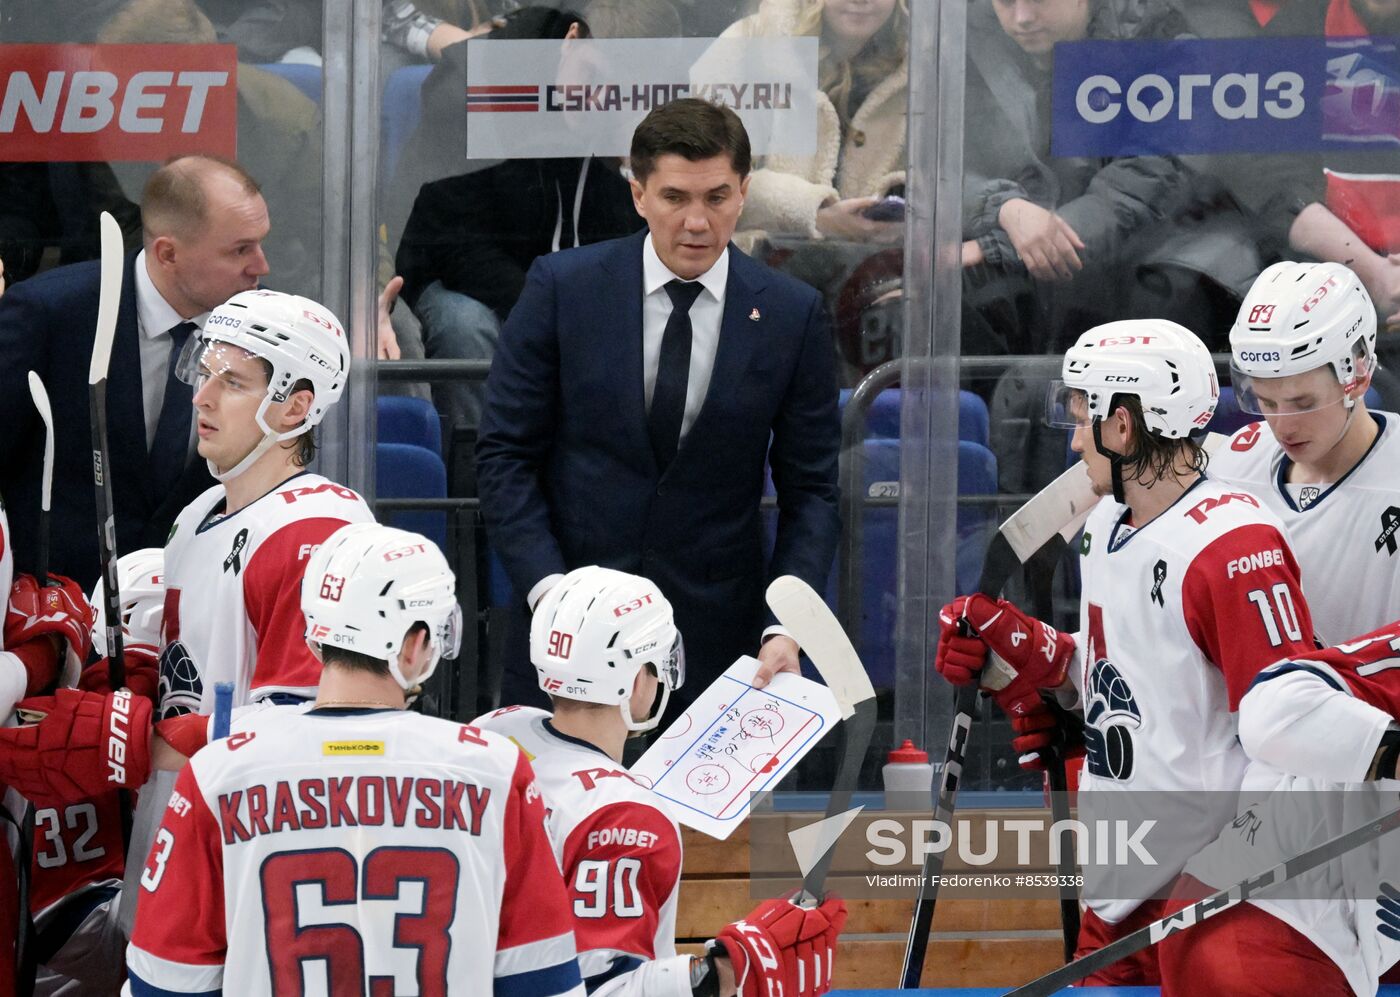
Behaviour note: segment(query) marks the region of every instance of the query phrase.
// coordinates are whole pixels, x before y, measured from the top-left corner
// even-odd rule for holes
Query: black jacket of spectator
[[[438,279],[446,289],[465,294],[485,304],[504,320],[524,287],[526,274],[533,260],[551,251],[556,225],[561,231],[560,248],[573,247],[573,210],[582,161],[578,159],[511,160],[480,171],[425,184],[418,195],[397,252],[396,267],[405,280],[403,296],[412,306],[423,288]],[[612,161],[589,160],[578,223],[578,245],[586,245],[634,233],[646,226],[633,207],[630,189]]]

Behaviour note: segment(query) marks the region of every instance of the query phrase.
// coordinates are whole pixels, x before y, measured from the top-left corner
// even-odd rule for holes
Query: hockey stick
[[[100,219],[101,243],[101,271],[99,306],[89,373],[90,418],[100,557],[104,582],[105,631],[108,652],[110,684],[115,691],[125,685],[113,494],[107,433],[106,393],[109,363],[114,340],[122,286],[123,246],[120,228],[110,212],[102,212]]]
[[[110,685],[114,691],[125,686],[122,622],[118,576],[113,489],[107,433],[106,391],[108,372],[120,302],[124,261],[122,234],[114,217],[104,210],[100,217],[101,250],[99,306],[89,373],[90,420],[100,559],[104,580],[105,631]],[[129,851],[132,815],[130,795],[127,790],[118,790],[124,851]]]
[[[230,729],[234,684],[230,682],[216,682],[214,689],[214,709],[212,723],[212,740],[218,740],[228,737]]]
[[[1177,933],[1188,929],[1255,896],[1341,856],[1400,827],[1400,809],[1394,809],[1376,820],[1333,838],[1263,872],[1210,895],[1176,912],[1154,922],[1008,993],[1004,997],[1046,997],[1121,959],[1132,955]]]
[[[29,370],[28,383],[33,403],[45,427],[45,441],[42,474],[41,501],[36,576],[41,585],[48,584],[48,576],[50,541],[50,530],[49,526],[52,495],[52,482],[54,455],[54,434],[52,410],[43,381],[35,371]]]
[[[846,634],[819,594],[799,578],[789,575],[777,578],[769,585],[766,595],[768,604],[777,619],[807,655],[835,697],[841,709],[843,738],[842,755],[826,812],[828,818],[847,812],[872,735],[876,717],[875,692],[865,669]],[[813,906],[821,902],[825,880],[834,854],[834,842],[804,875],[803,892],[796,900],[803,906]]]
[[[1077,532],[1099,499],[1083,462],[1071,466],[1003,522],[988,546],[976,591],[996,597],[1015,570],[1044,550],[1041,563],[1052,565],[1057,561],[1068,539]],[[953,717],[935,805],[935,818],[950,826],[966,758],[979,690],[974,684],[957,688]],[[901,989],[913,989],[919,986],[930,935],[945,854],[937,850],[926,855],[910,927],[901,974]],[[1062,901],[1062,924],[1066,938],[1077,933],[1077,903],[1073,903],[1074,919],[1070,920],[1069,902]],[[1056,795],[1051,796],[1056,818],[1067,817],[1067,800],[1055,805]],[[1058,758],[1046,760],[1054,768],[1063,764]],[[988,669],[994,671],[995,658]]]

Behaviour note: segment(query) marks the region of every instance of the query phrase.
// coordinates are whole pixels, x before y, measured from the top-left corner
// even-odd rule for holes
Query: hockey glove
[[[157,649],[147,644],[124,645],[123,651],[126,685],[132,692],[149,700],[153,706],[159,706],[159,677]],[[104,694],[114,691],[111,687],[109,668],[110,660],[103,658],[83,670],[78,679],[77,686],[84,691]]]
[[[1039,689],[1059,687],[1065,681],[1075,645],[1073,638],[1027,615],[1005,600],[993,600],[980,593],[954,600],[940,611],[940,640],[934,667],[953,685],[966,685],[976,681],[992,691],[999,705],[1013,718],[1031,711],[1040,703]],[[995,670],[987,668],[987,650],[1000,659]]]
[[[1381,892],[1377,899],[1379,906],[1378,915],[1380,922],[1378,929],[1379,933],[1388,938],[1400,941],[1400,890],[1391,884],[1387,883],[1380,886]]]
[[[138,787],[145,783],[150,771],[151,702],[126,690],[106,695],[61,688],[54,696],[29,698],[17,705],[22,718],[35,721],[19,727],[0,729],[0,779],[37,804],[64,804],[92,798],[113,789]]]
[[[743,919],[725,927],[715,939],[715,944],[731,959],[739,997],[816,997],[829,991],[832,981],[836,943],[847,917],[845,902],[832,896],[818,907],[809,909],[798,906],[785,899],[774,899],[763,902]]]
[[[66,577],[50,574],[48,578],[59,584],[42,587],[33,575],[18,575],[10,591],[4,630],[5,647],[12,648],[43,635],[53,635],[61,638],[80,663],[85,662],[91,650],[91,633],[95,620],[95,613],[77,583]]]
[[[1044,772],[1047,767],[1046,749],[1058,748],[1065,760],[1084,756],[1084,726],[1081,718],[1043,699],[1039,706],[1023,714],[1011,716],[1011,725],[1016,735],[1011,742],[1017,753],[1020,766],[1029,772]]]

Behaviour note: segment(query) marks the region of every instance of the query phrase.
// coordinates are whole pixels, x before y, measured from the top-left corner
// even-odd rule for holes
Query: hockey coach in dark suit
[[[748,136],[733,110],[686,98],[653,109],[633,134],[630,162],[635,208],[647,221],[648,232],[539,257],[528,272],[525,289],[505,324],[490,375],[477,453],[479,490],[488,532],[518,595],[532,608],[565,571],[593,563],[652,578],[671,602],[686,646],[687,678],[678,705],[689,702],[741,653],[760,657],[763,676],[797,668],[797,646],[768,615],[763,595],[769,578],[793,573],[822,590],[838,540],[837,463],[839,443],[838,392],[832,343],[818,292],[747,257],[729,241],[743,206],[751,160]],[[506,664],[505,702],[538,701],[533,669],[519,638]],[[760,509],[767,458],[779,504],[776,540],[767,564]]]
[[[255,287],[269,268],[260,246],[270,227],[266,206],[256,183],[237,163],[204,156],[185,156],[167,164],[149,180],[142,198],[143,249],[124,258],[122,289],[108,376],[107,417],[118,552],[162,546],[178,512],[213,483],[203,460],[194,457],[192,389],[173,377],[174,361],[209,311],[237,292]],[[100,292],[100,262],[91,261],[55,268],[13,286],[0,300],[0,494],[7,504],[18,570],[33,571],[38,542],[43,436],[26,382],[27,370],[36,370],[45,383],[55,418],[55,438],[50,569],[91,588],[99,574],[96,508],[89,423],[88,378]]]

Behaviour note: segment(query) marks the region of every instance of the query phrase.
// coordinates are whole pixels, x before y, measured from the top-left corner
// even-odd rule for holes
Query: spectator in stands
[[[986,267],[967,275],[965,296],[975,303],[986,289],[1003,305],[1007,296],[1029,295],[1038,300],[1028,327],[1010,336],[1004,347],[1011,352],[1054,352],[1058,329],[1073,334],[1110,316],[1093,312],[1122,302],[1117,284],[1124,268],[1137,260],[1133,239],[1157,235],[1154,228],[1184,206],[1190,193],[1190,173],[1176,157],[1071,158],[1051,157],[1051,73],[1055,44],[1084,39],[1171,38],[1185,33],[1184,21],[1168,0],[975,0],[969,13],[963,207],[964,267]],[[1056,292],[1053,285],[1073,282],[1066,292]]]
[[[836,480],[839,427],[833,351],[821,301],[815,291],[752,260],[729,243],[743,205],[751,159],[748,135],[734,111],[689,97],[654,108],[637,128],[631,144],[632,196],[649,232],[539,257],[531,266],[523,293],[502,331],[501,349],[490,373],[477,453],[481,503],[491,540],[520,598],[532,606],[570,569],[588,563],[648,573],[671,602],[686,638],[687,678],[672,710],[706,688],[741,654],[757,654],[767,675],[797,668],[797,645],[773,624],[762,599],[767,579],[791,572],[819,589],[825,582],[839,533]],[[507,645],[506,703],[540,701],[521,626],[515,656]],[[772,555],[765,558],[760,505],[767,463],[777,495],[778,518]]]
[[[396,267],[406,280],[403,295],[421,322],[428,357],[490,360],[495,352],[500,327],[524,287],[527,270],[537,257],[556,250],[607,240],[635,232],[645,225],[633,209],[631,193],[616,158],[512,159],[489,168],[429,183],[420,189],[396,253]],[[516,37],[521,30],[535,37],[570,39],[582,37],[675,37],[680,28],[678,16],[668,0],[593,0],[582,17],[563,11],[540,11],[535,18],[514,18],[491,34],[492,39]],[[434,385],[438,407],[455,425],[475,426],[479,419],[483,388],[481,382],[454,381]]]
[[[1286,156],[1279,179],[1289,244],[1293,250],[1320,260],[1344,263],[1362,278],[1377,308],[1383,332],[1377,343],[1384,370],[1400,358],[1400,337],[1384,333],[1400,333],[1400,171],[1393,145],[1378,151],[1363,142],[1352,150]],[[1265,29],[1269,35],[1319,35],[1327,37],[1400,34],[1400,5],[1391,0],[1330,0],[1326,4],[1286,3]],[[1399,395],[1393,385],[1377,384],[1386,394]],[[1386,122],[1394,141],[1395,120]],[[1333,85],[1347,86],[1345,79],[1334,79]]]
[[[813,36],[819,38],[816,154],[811,156],[767,155],[753,174],[742,220],[745,230],[862,242],[892,242],[902,238],[902,224],[869,219],[863,213],[885,195],[903,192],[906,157],[908,0],[763,0],[757,12],[726,29],[720,37]]]
[[[316,295],[320,289],[322,209],[322,152],[321,119],[317,105],[290,82],[260,68],[239,63],[237,79],[237,146],[241,159],[256,166],[265,194],[269,216],[276,221],[263,246],[272,272],[266,285],[293,294]],[[192,0],[131,0],[99,30],[98,39],[103,44],[126,43],[212,44],[218,41],[214,26]],[[150,163],[120,163],[113,166],[126,189],[136,197],[157,166]]]

